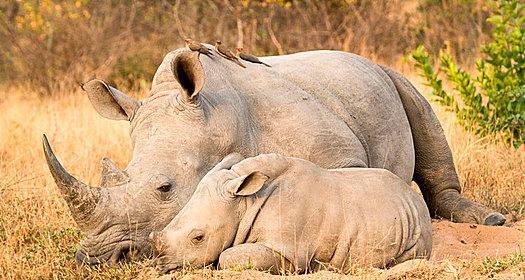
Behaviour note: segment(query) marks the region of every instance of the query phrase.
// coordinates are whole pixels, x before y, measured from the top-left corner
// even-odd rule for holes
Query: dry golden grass
[[[77,92],[51,98],[39,99],[29,92],[21,90],[0,89],[0,279],[94,278],[98,279],[115,278],[150,278],[156,276],[156,272],[148,266],[148,262],[124,265],[114,268],[103,268],[97,271],[76,269],[74,258],[74,253],[81,236],[56,188],[45,163],[41,145],[42,133],[47,134],[59,158],[72,173],[88,183],[96,184],[99,179],[100,159],[105,156],[112,158],[122,167],[129,161],[131,152],[126,122],[117,123],[99,117],[85,96]],[[452,116],[439,112],[454,153],[462,183],[467,196],[507,213],[511,212],[523,217],[525,204],[525,146],[518,150],[476,138],[455,125]],[[476,260],[469,262],[445,262],[434,265],[428,265],[398,277],[419,278],[440,278],[489,277],[491,264]],[[259,274],[255,272],[223,272],[207,270],[179,272],[178,276],[213,278],[248,277]],[[522,260],[503,268],[508,273],[514,273],[523,264]],[[358,277],[374,278],[379,274],[366,270],[355,272]],[[311,279],[325,279],[338,275],[322,272],[307,277]]]

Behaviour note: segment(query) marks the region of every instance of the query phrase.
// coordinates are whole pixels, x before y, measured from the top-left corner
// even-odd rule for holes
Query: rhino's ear
[[[241,176],[237,178],[232,180],[228,185],[228,189],[229,193],[235,196],[249,196],[254,194],[258,192],[263,187],[265,183],[269,178],[269,177],[260,172],[256,171],[244,176]]]
[[[103,80],[94,79],[85,83],[81,86],[83,90],[87,92],[88,97],[96,111],[102,116],[109,119],[118,120],[130,120],[133,118],[136,111],[140,105],[139,101],[106,84]]]
[[[191,102],[195,101],[199,93],[202,89],[204,85],[204,70],[200,61],[198,57],[198,52],[183,52],[175,57],[172,62],[172,71],[174,75],[181,87],[182,91],[182,95],[186,102]]]

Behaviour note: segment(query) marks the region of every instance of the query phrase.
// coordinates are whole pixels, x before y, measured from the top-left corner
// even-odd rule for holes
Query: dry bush
[[[395,64],[407,53],[422,43],[432,50],[438,51],[443,45],[445,38],[450,41],[457,57],[464,61],[477,52],[477,47],[483,39],[488,27],[484,24],[487,12],[486,0],[450,0],[444,1],[422,0],[300,0],[218,0],[186,1],[178,0],[149,1],[143,0],[119,1],[8,0],[0,3],[0,37],[6,39],[0,40],[0,78],[11,84],[28,84],[36,91],[47,94],[69,91],[77,83],[95,76],[107,79],[112,83],[129,90],[144,91],[164,53],[182,45],[185,36],[212,43],[219,38],[230,46],[243,46],[248,50],[260,55],[282,54],[314,49],[337,49],[361,54],[390,65]]]
[[[490,37],[492,25],[485,21],[488,18],[492,3],[497,2],[465,0],[461,1],[453,0],[438,1],[434,0],[421,0],[419,5],[416,9],[416,15],[412,24],[416,27],[413,34],[417,37],[417,41],[425,46],[430,53],[437,55],[439,51],[447,47],[451,53],[457,60],[463,64],[472,64],[479,53],[479,46]]]
[[[258,54],[281,54],[316,49],[337,49],[370,55],[389,61],[395,60],[410,43],[406,41],[410,34],[410,30],[405,25],[407,20],[411,15],[406,12],[399,12],[399,7],[403,6],[404,1],[398,0],[363,1],[319,1],[315,0],[293,1],[277,1],[273,4],[268,4],[269,1],[243,1],[245,5],[236,4],[232,1],[204,1],[212,11],[206,14],[206,21],[202,21],[200,17],[195,12],[193,4],[180,4],[175,6],[175,16],[178,20],[177,28],[181,36],[190,36],[204,40],[216,38],[223,38],[228,42],[242,46]],[[228,13],[220,12],[225,6]]]
[[[151,75],[160,61],[150,61],[154,57],[160,60],[168,48],[161,39],[151,40],[155,37],[147,34],[161,34],[169,43],[169,33],[164,34],[156,17],[162,6],[157,5],[149,6],[147,2],[141,1],[122,2],[122,1],[23,1],[10,0],[0,5],[0,27],[0,37],[7,39],[0,42],[0,52],[4,54],[0,63],[5,77],[10,83],[28,84],[40,92],[49,95],[54,93],[70,91],[73,86],[94,76],[109,78],[114,82],[127,78],[150,80],[150,76],[144,77],[144,73]],[[134,58],[141,63],[133,63]],[[167,17],[165,12],[159,16]],[[138,73],[132,77],[128,76]]]

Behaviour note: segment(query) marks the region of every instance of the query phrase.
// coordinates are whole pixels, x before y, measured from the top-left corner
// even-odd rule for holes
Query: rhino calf
[[[229,155],[202,179],[190,200],[165,229],[150,235],[157,253],[156,266],[165,273],[186,265],[198,267],[218,262],[221,269],[245,265],[275,273],[301,273],[326,268],[346,272],[357,266],[387,267],[413,258],[429,258],[432,246],[430,216],[422,196],[416,193],[402,180],[387,170],[366,168],[324,169],[308,161],[274,154],[265,154],[241,160],[239,155]]]

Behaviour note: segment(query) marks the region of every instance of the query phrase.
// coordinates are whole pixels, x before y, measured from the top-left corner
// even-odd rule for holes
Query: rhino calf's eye
[[[172,184],[170,183],[165,183],[163,184],[159,187],[157,189],[158,191],[163,192],[167,192],[171,191],[172,187]]]
[[[201,230],[193,230],[190,234],[191,241],[194,245],[198,245],[204,241],[205,239],[205,235],[203,231]]]
[[[204,240],[204,236],[202,235],[198,235],[200,236],[195,236],[192,241],[194,244],[198,244],[202,242]]]

